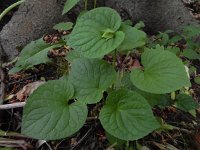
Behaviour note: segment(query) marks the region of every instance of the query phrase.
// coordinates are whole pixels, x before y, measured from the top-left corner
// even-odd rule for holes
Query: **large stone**
[[[182,1],[183,0],[106,0],[105,3],[106,5],[111,7],[117,10],[124,18],[129,19],[134,23],[137,23],[138,21],[142,21],[146,24],[145,31],[146,31],[153,34],[159,31],[164,31],[170,29],[179,32],[181,31],[181,26],[187,25],[192,23],[193,24],[198,24],[199,22],[191,17],[191,16],[188,10],[184,5]]]
[[[14,58],[14,57],[18,55],[18,48],[24,46],[31,41],[36,39],[42,36],[46,33],[51,31],[53,26],[54,25],[60,21],[63,20],[63,16],[61,15],[63,7],[63,1],[61,0],[26,0],[25,3],[21,4],[21,5],[18,10],[13,16],[9,23],[4,26],[0,34],[0,39],[1,45],[9,61],[10,60]]]

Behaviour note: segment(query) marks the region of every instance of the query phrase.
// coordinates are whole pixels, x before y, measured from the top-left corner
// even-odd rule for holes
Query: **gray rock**
[[[192,23],[194,24],[198,24],[199,22],[191,17],[191,16],[188,10],[184,5],[182,1],[183,0],[131,0],[106,0],[105,3],[108,6],[110,6],[120,12],[122,16],[126,19],[130,19],[133,23],[136,23],[140,21],[142,21],[146,24],[145,31],[146,31],[153,34],[156,32],[160,31],[164,31],[170,29],[179,32],[181,31],[181,26],[187,25]]]
[[[18,47],[22,47],[24,46],[31,41],[36,39],[42,36],[46,33],[51,31],[53,26],[54,25],[60,21],[63,20],[63,16],[61,15],[63,7],[62,3],[64,2],[61,0],[26,0],[26,2],[21,5],[18,10],[13,16],[9,23],[4,26],[0,34],[0,37],[1,45],[3,49],[9,60],[13,59],[13,58],[19,54],[17,46]]]

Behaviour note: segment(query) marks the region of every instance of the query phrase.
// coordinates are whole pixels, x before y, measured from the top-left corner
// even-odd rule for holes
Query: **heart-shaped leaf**
[[[136,68],[132,70],[131,75],[131,80],[134,85],[141,90],[151,93],[160,94],[169,93],[179,89],[183,87],[184,86],[189,86],[191,85],[189,80],[184,66],[180,59],[175,55],[169,51],[161,50],[157,49],[146,50],[142,55],[141,58],[142,64],[144,67],[144,71],[140,68]]]
[[[117,48],[122,42],[124,39],[124,33],[121,31],[117,31],[120,27],[121,23],[121,19],[118,13],[114,10],[110,8],[100,7],[89,11],[84,14],[78,19],[76,24],[70,36],[68,43],[72,48],[77,51],[81,51],[81,52],[84,57],[91,58],[100,58]]]
[[[24,109],[23,115],[22,126],[22,133],[33,138],[39,139],[50,140],[54,140],[59,139],[70,136],[79,130],[83,125],[87,117],[87,106],[84,104],[77,102],[77,101],[71,104],[69,103],[69,99],[73,97],[74,91],[73,86],[69,82],[64,79],[61,80],[51,81],[41,86],[35,91],[33,93],[28,99]]]
[[[106,104],[102,109],[99,117],[102,124],[105,130],[113,136],[123,140],[136,140],[141,138],[152,132],[154,130],[158,128],[159,128],[159,124],[154,117],[152,112],[151,107],[148,103],[142,96],[135,92],[130,91],[125,89],[121,89],[123,90],[114,91],[108,95],[108,97],[106,101]]]
[[[129,25],[122,24],[121,28],[121,32],[122,30],[125,34],[125,37],[123,42],[122,43],[119,48],[121,50],[130,50],[134,48],[140,47],[144,45],[145,45],[146,37],[146,33],[142,31],[137,29],[137,28],[129,26]]]
[[[75,98],[86,103],[95,103],[101,100],[104,91],[114,83],[117,77],[117,75],[113,67],[104,61],[102,60],[97,59],[93,59],[79,58],[81,59],[77,59],[72,62],[72,69],[69,75],[69,79],[72,84],[74,85],[75,89]]]

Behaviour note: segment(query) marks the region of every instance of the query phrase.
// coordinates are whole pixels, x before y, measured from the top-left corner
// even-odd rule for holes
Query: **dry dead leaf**
[[[71,145],[76,145],[77,143],[77,139],[76,138],[72,138],[71,141]]]
[[[141,68],[141,65],[138,59],[135,59],[131,67],[131,70],[135,68]]]
[[[33,82],[28,84],[23,87],[23,89],[16,93],[16,96],[18,100],[22,101],[26,99],[29,95],[33,93],[34,89],[35,90],[40,86],[46,82],[44,81],[35,81],[37,82]]]
[[[196,19],[200,19],[200,14],[196,14],[192,16],[195,18]]]

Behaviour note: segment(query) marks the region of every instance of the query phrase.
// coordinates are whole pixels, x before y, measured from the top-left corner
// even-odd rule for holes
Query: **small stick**
[[[110,150],[114,148],[117,144],[116,141],[115,143],[108,147],[106,150]]]
[[[97,2],[97,0],[94,0],[94,8],[96,8]]]
[[[23,140],[14,140],[4,139],[6,140],[2,139],[0,140],[0,144],[25,144],[25,141]]]
[[[27,102],[18,102],[16,103],[8,104],[0,105],[0,110],[11,109],[15,108],[24,107],[26,103]]]
[[[188,134],[192,134],[192,131],[187,130],[187,129],[176,127],[174,126],[173,128],[174,130],[178,130],[184,132]]]
[[[70,149],[73,150],[86,138],[93,130],[93,128],[91,128],[86,132],[85,136],[84,134],[83,137]]]
[[[96,120],[99,118],[96,116],[94,117],[89,117],[88,116],[87,121]]]

